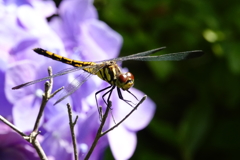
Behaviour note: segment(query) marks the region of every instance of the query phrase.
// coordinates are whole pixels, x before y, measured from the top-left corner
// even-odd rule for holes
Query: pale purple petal
[[[123,124],[128,130],[137,131],[138,131],[144,128],[149,124],[153,117],[155,112],[156,106],[154,102],[148,97],[147,98],[138,108]],[[131,91],[136,96],[140,99],[139,100],[144,96],[143,92],[140,91],[134,88],[132,88]],[[128,95],[128,98],[133,101],[134,100],[133,96],[131,99]],[[124,111],[125,109],[128,107],[124,107]],[[126,110],[128,110],[129,108]],[[130,109],[132,109],[131,107]]]
[[[0,98],[1,96],[0,101],[0,115],[4,116],[5,117],[9,117],[9,118],[11,117],[12,109],[12,104],[7,100],[6,95],[4,90],[5,80],[5,76],[6,66],[7,66],[6,62],[1,59],[0,60]]]
[[[84,114],[79,115],[78,125],[78,129],[77,131],[78,135],[77,138],[78,142],[86,144],[88,149],[90,148],[91,144],[93,141],[97,132],[97,127],[99,123],[98,120],[97,113],[95,112],[89,111],[91,112],[87,115],[82,115]]]
[[[12,48],[9,53],[13,62],[16,61],[23,60],[27,58],[28,57],[27,54],[28,53],[30,52],[33,53],[32,48],[33,45],[37,43],[38,40],[36,38],[32,38],[28,37],[30,38],[24,39],[18,43],[16,45],[12,46]],[[33,58],[34,56],[35,58],[35,56],[31,54]]]
[[[31,80],[35,79],[36,73],[36,65],[30,61],[26,60],[24,61],[20,61],[16,63],[6,71],[5,91],[5,92],[8,99],[11,103],[14,103],[21,98],[34,92],[35,86],[33,85],[17,90],[12,90],[11,88],[24,83]]]
[[[78,126],[77,135],[78,133],[77,139],[79,146],[79,155],[82,159],[83,158],[85,157],[87,152],[90,148],[93,142],[97,132],[97,130],[99,126],[100,125],[98,111],[97,113],[96,109],[93,109],[86,115],[81,114],[79,117],[78,124],[77,128]],[[98,141],[98,143],[93,152],[90,159],[101,159],[101,158],[103,155],[104,151],[108,144],[107,138],[108,137],[104,136]]]
[[[103,60],[104,60],[115,57],[118,55],[122,42],[122,37],[116,32],[103,22],[96,20],[90,20],[80,26],[81,33],[79,36],[79,43],[81,47],[82,54],[81,54],[84,58],[84,60],[92,58],[92,61]]]
[[[15,5],[19,6],[27,4],[29,4],[29,1],[28,3],[29,0],[4,0],[4,2],[6,6],[11,5]]]
[[[51,16],[57,12],[57,9],[55,4],[54,1],[49,1],[51,0],[46,1],[36,0],[32,0],[34,1],[30,1],[30,2],[33,6],[36,11],[40,13],[38,14],[42,14],[43,17],[47,17],[46,18]]]
[[[65,46],[68,51],[74,51],[81,56],[82,60],[89,60],[94,61],[99,60],[103,60],[115,57],[118,55],[122,42],[122,37],[103,22],[96,19],[95,12],[93,8],[92,2],[85,0],[86,1],[63,1],[60,8],[60,14],[62,19],[58,18],[54,18],[51,22],[52,26],[56,32],[62,39],[65,43]],[[79,11],[82,13],[79,16]],[[89,14],[89,12],[94,14]]]
[[[133,154],[135,150],[137,142],[137,140],[136,133],[125,129],[123,125],[120,125],[112,131],[107,134],[111,150],[115,159],[121,160],[125,160],[130,158]],[[111,126],[115,125],[113,121],[110,121],[110,126]]]
[[[19,6],[17,13],[19,21],[24,28],[30,32],[30,34],[36,34],[36,35],[40,33],[44,32],[49,29],[47,22],[43,17],[30,6],[28,5],[24,5],[20,7]],[[37,30],[37,29],[41,29],[42,30]]]
[[[34,37],[39,38],[39,46],[43,46],[47,49],[52,48],[57,48],[63,50],[63,45],[59,38],[53,31],[49,26],[49,25],[46,19],[37,11],[33,8],[27,5],[26,5],[19,7],[17,14],[19,23],[28,33],[28,34],[33,36]]]
[[[133,112],[133,113],[121,124],[125,126],[127,130],[136,131],[140,130],[146,127],[154,116],[156,106],[155,105],[153,101],[148,97],[147,98],[138,108],[138,109]],[[114,117],[117,122],[124,118],[133,108],[129,105],[118,98],[118,97],[115,92],[115,94],[113,96],[114,100],[113,101],[112,109],[113,108],[112,112]],[[139,102],[131,95],[127,92],[125,91],[121,91],[123,95],[124,99],[132,101],[135,105]],[[140,100],[144,95],[142,92],[134,88],[131,88],[130,91]]]
[[[28,95],[30,96],[24,96],[26,97],[22,98],[16,102],[13,108],[13,120],[15,125],[20,128],[21,131],[31,131],[33,128],[37,116],[39,111],[40,101],[36,101],[35,97],[32,95]]]
[[[42,143],[41,144],[42,147],[45,152],[45,154],[49,157],[51,157],[56,160],[71,160],[72,154],[73,153],[72,148],[72,144],[71,144],[67,141],[61,138],[61,136],[59,136],[59,132],[57,132],[51,131],[53,132],[49,132],[44,135],[44,139]],[[56,128],[57,130],[57,126],[55,126]]]
[[[21,40],[26,37],[30,37],[27,32],[23,30],[17,25],[16,24],[17,19],[16,21],[17,16],[15,12],[11,14],[6,11],[5,11],[2,16],[1,18],[0,16],[1,21],[0,30],[0,45],[1,53],[4,54],[8,53],[12,46],[15,45]],[[3,58],[5,58],[4,56]],[[7,58],[6,60],[8,60]]]
[[[45,112],[45,118],[46,120],[50,120],[54,118],[52,117],[56,117],[63,114],[64,112],[66,115],[67,111],[67,107],[66,105],[68,102],[71,106],[72,105],[72,101],[71,97],[68,97],[60,103],[59,103],[55,105],[53,104],[60,98],[57,94],[56,96],[50,99],[47,104],[45,108],[44,114]],[[67,118],[67,115],[66,116]]]
[[[77,41],[77,39],[80,33],[79,26],[82,23],[86,20],[91,19],[95,19],[97,18],[97,14],[96,10],[91,2],[87,0],[80,0],[78,1],[63,1],[61,2],[59,10],[60,18],[55,18],[51,21],[50,25],[52,26],[54,31],[58,34],[65,43],[65,49],[71,52],[76,48],[80,46],[79,45]]]
[[[62,1],[61,5],[60,3],[59,12],[60,16],[66,21],[65,25],[67,25],[70,27],[69,29],[74,26],[73,24],[83,23],[85,20],[92,19],[97,19],[98,16],[95,7],[93,6],[93,2],[89,0],[80,0],[76,1]],[[74,20],[74,22],[70,21],[73,20]]]

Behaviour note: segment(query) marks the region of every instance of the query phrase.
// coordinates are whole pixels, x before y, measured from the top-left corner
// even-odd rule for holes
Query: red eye
[[[126,76],[127,76],[129,80],[134,80],[134,77],[132,73],[128,72],[127,71]]]
[[[128,79],[127,75],[125,74],[121,74],[118,79],[119,79],[120,83],[126,83]]]
[[[124,74],[121,74],[119,77],[120,84],[121,83],[127,83],[127,81],[131,81],[134,80],[134,77],[132,73],[128,72]]]

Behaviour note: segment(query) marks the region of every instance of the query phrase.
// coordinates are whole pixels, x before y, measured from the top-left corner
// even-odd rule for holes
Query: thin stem
[[[40,108],[34,125],[33,132],[38,132],[39,124],[40,126],[40,121],[42,117],[45,107],[49,99],[53,97],[55,95],[64,88],[62,87],[60,88],[51,94],[53,85],[53,78],[50,78],[45,84],[45,90],[43,95],[42,96],[42,100]],[[50,76],[52,76],[52,69],[49,65],[48,70],[49,77]]]
[[[108,116],[108,114],[111,108],[112,104],[111,100],[110,102],[109,100],[108,103],[106,110],[104,114],[100,125],[95,138],[93,143],[84,160],[88,160],[90,157],[93,151],[96,146],[99,139],[100,139],[102,130]]]
[[[53,78],[49,78],[51,79],[45,83],[45,90],[43,95],[42,96],[42,100],[40,108],[38,114],[37,118],[34,125],[33,132],[38,132],[38,130],[40,122],[42,116],[46,105],[51,95],[53,83]],[[50,67],[48,67],[48,72],[49,76],[52,76],[52,68]]]
[[[78,160],[78,155],[77,142],[76,137],[74,131],[74,127],[77,121],[78,117],[78,115],[75,119],[73,123],[72,116],[72,109],[69,103],[67,105],[69,118],[69,122],[71,134],[73,144],[74,154],[74,159],[77,160]]]
[[[47,156],[46,155],[39,142],[36,138],[37,138],[38,133],[37,133],[34,138],[32,142],[31,142],[34,147],[36,150],[38,154],[40,159],[43,160],[48,160]]]
[[[48,92],[47,89],[51,84],[48,82],[46,82],[45,85],[45,92],[43,96],[42,95],[42,100],[40,108],[38,113],[37,118],[35,122],[33,132],[38,132],[38,130],[40,122],[42,116],[46,105],[48,100],[47,93]]]
[[[49,99],[53,97],[54,96],[63,89],[64,89],[64,86],[60,88],[53,92],[49,97]]]

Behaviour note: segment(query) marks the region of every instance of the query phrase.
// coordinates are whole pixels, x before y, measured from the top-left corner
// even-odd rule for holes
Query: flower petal
[[[48,132],[44,137],[44,139],[41,145],[47,156],[50,157],[54,158],[56,160],[70,160],[72,156],[73,152],[72,149],[72,145],[67,141],[63,139],[59,136],[57,132],[53,131],[52,132]]]
[[[26,87],[22,89],[18,90],[12,90],[11,88],[16,86],[28,82],[26,81],[34,80],[36,75],[36,66],[33,62],[26,60],[22,61],[20,61],[9,67],[6,73],[5,90],[6,96],[11,103],[14,103],[21,98],[22,98],[27,95],[28,95],[34,91],[34,85]]]
[[[90,59],[93,61],[100,60],[104,60],[112,58],[117,57],[118,54],[122,44],[122,38],[118,33],[111,29],[108,25],[103,22],[96,20],[89,20],[80,26],[81,33],[79,36],[79,44],[81,45],[82,53],[83,57],[85,57],[84,60],[92,58]]]
[[[35,99],[34,95],[29,95],[31,96],[25,96],[25,97],[21,99],[16,102],[13,108],[13,118],[14,124],[18,127],[23,131],[30,131],[32,130],[37,116],[39,111],[40,101],[35,101]]]
[[[155,105],[153,101],[149,98],[147,98],[138,108],[138,109],[133,112],[123,123],[122,125],[123,125],[128,129],[126,130],[136,131],[140,130],[146,127],[153,117],[154,115],[156,106]],[[114,101],[113,106],[113,113],[114,117],[117,122],[124,118],[133,108],[128,105],[124,102],[122,100],[118,99],[116,104]],[[133,96],[126,92],[122,92],[124,99],[129,100],[135,103],[135,104],[139,102],[133,97]],[[131,88],[131,92],[137,97],[139,98],[139,100],[144,96],[143,92],[140,91],[134,88]]]
[[[136,134],[137,133],[126,130],[124,126],[122,125],[119,126],[107,134],[111,150],[115,159],[121,160],[125,160],[130,158],[133,154],[135,150],[137,142]],[[110,121],[110,126],[114,125],[113,121]]]

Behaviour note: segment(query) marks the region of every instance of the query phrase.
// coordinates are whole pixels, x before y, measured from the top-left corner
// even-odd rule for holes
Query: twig
[[[36,140],[38,134],[37,133],[32,143],[38,154],[40,159],[43,160],[48,160],[48,159],[45,154],[45,153],[40,144],[38,140]]]
[[[31,142],[38,153],[40,158],[43,160],[47,160],[47,158],[39,143],[36,139],[36,138],[39,133],[39,127],[40,121],[42,117],[45,107],[49,99],[51,98],[57,93],[61,90],[63,89],[63,87],[59,89],[52,94],[51,95],[53,84],[53,78],[51,78],[45,83],[45,87],[44,94],[42,96],[42,100],[41,104],[36,121],[35,122],[33,130],[30,135],[30,144]],[[52,69],[49,65],[48,70],[48,72],[49,76],[52,76]]]
[[[40,108],[38,114],[33,130],[33,132],[36,132],[37,134],[40,122],[42,116],[46,105],[49,99],[51,98],[57,93],[63,89],[63,87],[57,90],[53,93],[51,95],[53,84],[53,78],[50,78],[45,84],[45,91],[43,95],[42,96],[42,100]],[[52,76],[52,69],[49,65],[48,70],[49,77],[50,76]]]
[[[98,130],[96,136],[92,145],[85,158],[84,159],[84,160],[88,160],[90,157],[93,151],[96,146],[98,141],[101,137],[101,135],[102,129],[106,121],[107,117],[112,105],[112,103],[113,102],[109,101],[105,112],[102,118],[102,120]]]
[[[105,123],[112,104],[110,100],[108,103],[108,105],[102,119],[100,126],[98,130],[95,138],[93,143],[84,160],[88,160],[93,151],[96,146],[97,143],[100,138],[106,134],[114,129],[127,119],[139,106],[147,97],[146,94],[131,111],[120,121],[115,125],[106,131],[104,132],[102,132],[103,127]]]
[[[72,116],[72,109],[69,103],[67,105],[69,118],[69,122],[71,134],[73,144],[74,154],[74,159],[77,160],[78,160],[78,155],[77,142],[76,137],[74,133],[74,127],[76,124],[78,117],[77,115],[75,119],[73,123]]]
[[[45,84],[45,92],[42,96],[42,100],[41,104],[36,120],[34,125],[33,132],[38,132],[38,130],[40,122],[42,116],[46,105],[48,101],[48,96],[47,89],[51,88],[50,86],[52,85],[47,81]]]

